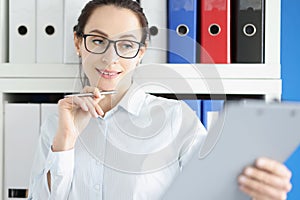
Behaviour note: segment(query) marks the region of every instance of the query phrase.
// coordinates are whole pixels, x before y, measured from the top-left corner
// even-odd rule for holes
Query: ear
[[[74,32],[74,43],[76,51],[78,56],[81,56],[81,50],[82,38],[77,36],[76,32]]]
[[[138,55],[139,59],[139,62],[137,63],[140,63],[147,49],[147,44],[144,44],[146,45],[141,47]]]

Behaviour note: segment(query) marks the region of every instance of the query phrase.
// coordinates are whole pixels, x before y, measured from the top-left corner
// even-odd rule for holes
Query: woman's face
[[[128,87],[131,81],[133,71],[141,59],[145,51],[145,47],[141,47],[140,51],[135,58],[128,59],[119,57],[114,49],[114,45],[112,42],[106,52],[102,54],[95,54],[88,52],[85,47],[84,40],[79,40],[75,36],[75,45],[82,59],[83,71],[87,76],[91,85],[97,87],[101,90],[114,90],[122,87]],[[140,42],[142,37],[142,29],[138,18],[131,10],[116,7],[111,5],[109,6],[104,6],[96,8],[88,20],[84,30],[84,34],[91,34],[104,37],[113,40],[127,40]],[[92,46],[88,49],[93,51],[94,46],[105,44],[99,37],[91,37],[85,40]],[[126,51],[130,51],[132,43],[125,42],[121,42],[117,45],[121,51],[118,52]],[[100,51],[96,49],[95,51]]]

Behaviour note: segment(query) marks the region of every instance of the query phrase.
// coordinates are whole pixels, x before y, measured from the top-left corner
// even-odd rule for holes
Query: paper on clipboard
[[[187,199],[192,200],[197,199],[206,199],[213,200],[228,199],[249,200],[250,198],[240,191],[238,187],[237,178],[245,166],[252,164],[257,157],[265,156],[282,162],[286,160],[298,146],[300,143],[300,104],[295,103],[267,104],[263,102],[248,102],[250,103],[226,104],[224,109],[219,119],[209,132],[205,143],[200,152],[196,152],[189,162],[184,168],[167,192],[164,199]]]

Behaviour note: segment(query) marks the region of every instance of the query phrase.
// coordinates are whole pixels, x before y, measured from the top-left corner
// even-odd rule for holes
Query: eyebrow
[[[97,29],[93,29],[95,30],[90,31],[90,33],[96,33],[106,36],[104,37],[109,37],[107,36],[109,35]]]
[[[123,35],[119,38],[126,38],[130,37],[137,40],[136,36],[132,34],[126,34],[128,35]]]
[[[104,32],[97,29],[93,29],[95,30],[90,31],[90,33],[96,33],[102,35],[106,37],[109,37],[107,36],[109,35]],[[126,38],[130,37],[134,39],[138,39],[137,38],[135,35],[131,34],[125,34],[127,35],[123,35],[119,38],[123,39],[121,38]]]

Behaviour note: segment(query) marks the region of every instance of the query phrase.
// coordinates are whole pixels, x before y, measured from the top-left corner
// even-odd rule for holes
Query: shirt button
[[[101,188],[99,184],[95,184],[97,185],[94,185],[94,189],[99,191]]]

